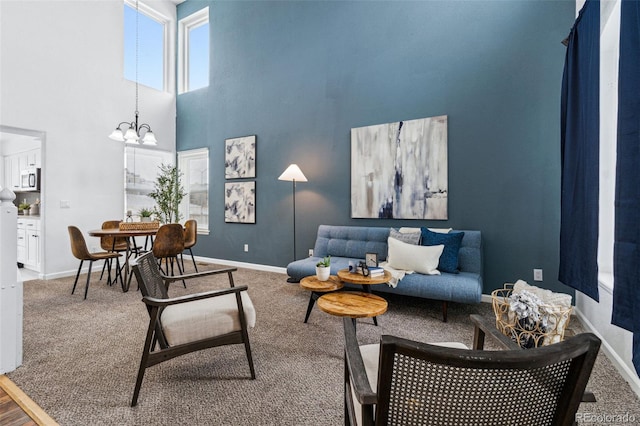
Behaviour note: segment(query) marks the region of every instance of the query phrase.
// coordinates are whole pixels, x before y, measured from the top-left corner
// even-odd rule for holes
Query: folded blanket
[[[413,271],[396,269],[388,265],[388,262],[381,262],[379,266],[391,273],[391,278],[387,284],[392,288],[396,288],[398,282],[404,278],[405,274],[411,274],[415,272]]]

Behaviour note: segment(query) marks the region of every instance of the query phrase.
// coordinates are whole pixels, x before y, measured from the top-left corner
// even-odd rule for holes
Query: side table
[[[357,318],[363,318],[376,317],[386,312],[388,307],[388,302],[382,297],[369,293],[353,291],[347,291],[343,292],[335,292],[322,295],[318,300],[318,307],[323,311],[332,315],[351,318],[355,326]]]
[[[361,285],[365,293],[371,293],[371,285],[384,284],[389,282],[391,278],[390,272],[385,270],[383,275],[372,277],[370,276],[366,277],[362,274],[349,272],[348,268],[337,271],[338,278],[343,282],[349,283],[357,285]],[[376,316],[373,316],[373,321],[376,326],[378,325]]]
[[[310,297],[304,323],[307,323],[309,316],[316,300],[320,297],[322,293],[332,292],[343,288],[343,282],[336,276],[330,276],[327,281],[322,281],[318,280],[317,276],[314,275],[303,278],[300,282],[300,286],[305,289],[311,291]]]

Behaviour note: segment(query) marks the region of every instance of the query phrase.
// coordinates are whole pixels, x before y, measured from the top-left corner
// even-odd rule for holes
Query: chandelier
[[[139,11],[138,0],[136,0],[136,34],[135,57],[135,119],[131,122],[121,122],[109,136],[110,139],[133,144],[139,144],[141,140],[144,145],[156,145],[157,141],[154,134],[151,129],[150,125],[146,124],[139,124],[138,97],[139,86],[138,82],[138,28],[139,30],[138,21]],[[124,129],[125,129],[123,134],[123,125],[125,125]]]

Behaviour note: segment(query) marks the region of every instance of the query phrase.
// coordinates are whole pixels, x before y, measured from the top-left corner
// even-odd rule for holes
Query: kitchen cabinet
[[[41,167],[41,149],[35,149],[10,155],[4,157],[4,178],[5,186],[14,191],[21,191],[21,172],[26,169]]]
[[[26,268],[40,272],[41,260],[40,255],[41,247],[40,224],[40,219],[28,218],[20,218],[19,216],[17,223],[17,229],[18,233],[17,240],[17,261],[24,264]]]
[[[32,168],[40,168],[41,158],[40,149],[34,149],[26,152],[22,154],[25,167],[25,169]]]
[[[20,156],[15,155],[5,157],[5,180],[7,183],[7,187],[13,191],[19,191],[21,186],[20,177],[21,167]]]
[[[24,220],[18,219],[17,224],[17,262],[24,264],[26,259],[26,232]]]

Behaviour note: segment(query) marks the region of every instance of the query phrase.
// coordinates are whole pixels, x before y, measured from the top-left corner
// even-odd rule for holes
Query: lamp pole
[[[293,184],[292,186],[293,188],[293,261],[297,260],[296,255],[296,201],[295,197],[296,189],[296,180],[294,179],[292,180]]]
[[[296,164],[291,164],[278,178],[278,180],[288,181],[292,181],[292,185],[293,217],[293,260],[296,261],[296,202],[295,198],[296,192],[296,181],[307,182],[307,179],[300,169]],[[298,282],[291,277],[286,281],[291,282]]]

